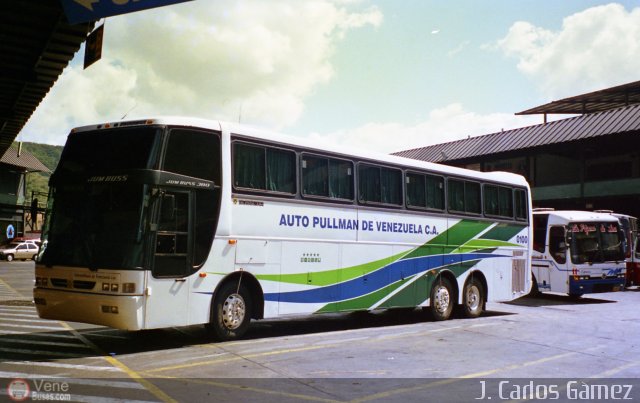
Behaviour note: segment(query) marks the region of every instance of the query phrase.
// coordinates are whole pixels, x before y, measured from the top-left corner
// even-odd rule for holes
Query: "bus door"
[[[191,198],[189,192],[181,191],[163,191],[157,191],[157,195],[154,199],[155,224],[151,225],[152,254],[151,271],[147,275],[147,283],[146,314],[145,327],[150,328],[158,327],[187,325],[188,319],[189,276],[192,265],[192,229]]]
[[[566,230],[566,226],[551,226],[549,229],[549,242],[548,247],[550,259],[549,261],[550,265],[548,270],[543,278],[549,286],[549,290],[555,292],[567,292],[568,286],[567,281],[569,273],[567,267],[567,251]]]

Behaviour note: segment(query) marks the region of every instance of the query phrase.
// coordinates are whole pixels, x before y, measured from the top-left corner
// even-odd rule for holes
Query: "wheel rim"
[[[434,298],[435,308],[437,312],[442,313],[446,312],[448,310],[450,303],[450,296],[449,291],[447,287],[441,285],[437,287],[436,291],[434,294]]]
[[[467,287],[466,298],[466,305],[470,311],[475,311],[479,308],[480,304],[480,292],[479,288],[475,285],[470,285],[472,286]]]
[[[227,329],[234,330],[241,326],[244,321],[246,310],[244,299],[238,294],[232,294],[227,297],[222,306],[222,320],[224,325]]]

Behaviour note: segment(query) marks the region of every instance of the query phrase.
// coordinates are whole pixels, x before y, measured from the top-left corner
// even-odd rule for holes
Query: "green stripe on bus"
[[[429,297],[433,281],[441,271],[441,268],[435,274],[432,270],[423,275],[412,284],[403,289],[383,303],[378,308],[410,307],[414,307],[426,301]],[[458,277],[482,260],[474,260],[472,261],[447,266],[446,269],[452,272],[456,278]]]
[[[506,241],[510,240],[525,228],[526,228],[526,225],[516,225],[512,224],[500,223],[493,228],[488,231],[479,238],[484,239],[492,239]]]
[[[398,254],[372,262],[345,268],[335,269],[319,272],[300,273],[288,274],[258,274],[254,276],[258,279],[263,280],[272,281],[295,284],[303,284],[317,286],[325,286],[330,285],[360,277],[374,271],[386,266],[400,259],[407,252],[403,252]]]
[[[317,313],[348,311],[368,309],[392,292],[410,280],[412,277],[398,281],[376,291],[357,298],[328,304],[316,312]]]

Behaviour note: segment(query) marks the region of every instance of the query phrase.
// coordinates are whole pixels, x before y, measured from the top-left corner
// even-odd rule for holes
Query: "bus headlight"
[[[35,279],[35,283],[36,287],[47,287],[48,285],[48,278],[44,277],[36,277]]]

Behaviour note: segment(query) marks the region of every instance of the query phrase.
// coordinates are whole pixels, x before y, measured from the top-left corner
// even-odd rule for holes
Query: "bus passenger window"
[[[481,214],[481,197],[480,184],[478,183],[452,179],[448,179],[448,205],[450,211],[455,212],[477,214]]]
[[[407,206],[411,207],[440,210],[444,210],[444,178],[437,176],[417,174],[418,173],[406,173],[406,194]]]
[[[566,246],[565,231],[564,227],[555,226],[550,228],[549,233],[549,250],[551,255],[557,263],[562,264],[566,263]]]
[[[425,176],[411,173],[406,173],[406,202],[408,206],[422,208],[426,207],[426,189]]]
[[[513,203],[512,190],[506,187],[490,185],[484,185],[484,211],[486,215],[509,218],[513,218]]]
[[[317,196],[335,199],[353,200],[353,169],[352,162],[333,159],[305,155],[302,159],[302,194],[306,196]]]
[[[526,192],[520,189],[516,189],[514,193],[515,209],[515,215],[517,220],[527,220],[527,210],[526,205],[527,207]]]
[[[402,174],[401,170],[372,166],[363,165],[359,165],[359,200],[364,203],[378,203],[392,205],[402,205]]]
[[[426,175],[426,181],[427,203],[426,207],[432,209],[444,210],[444,177]]]
[[[296,194],[296,155],[292,151],[268,147],[257,146],[240,143],[235,143],[233,151],[233,167],[234,187],[239,188],[278,192],[292,194]]]

